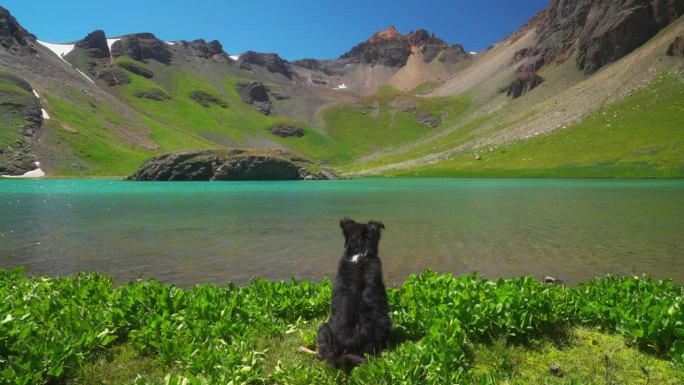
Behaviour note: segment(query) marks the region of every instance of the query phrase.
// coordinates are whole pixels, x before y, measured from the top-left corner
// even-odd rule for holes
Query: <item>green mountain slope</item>
[[[108,43],[103,31],[94,31],[61,58],[8,18],[17,34],[5,36],[6,46],[0,47],[0,173],[23,174],[38,161],[49,176],[122,176],[131,174],[144,160],[159,154],[184,150],[232,147],[286,149],[349,176],[520,177],[684,177],[684,59],[665,55],[669,45],[679,36],[684,36],[684,18],[677,19],[635,50],[590,72],[576,66],[583,51],[576,41],[541,52],[561,55],[546,61],[536,49],[558,42],[539,26],[549,14],[541,12],[540,17],[487,50],[440,69],[439,76],[427,72],[422,51],[409,46],[404,67],[386,64],[383,57],[370,63],[340,60],[287,63],[274,54],[247,53],[234,61],[217,42],[163,42],[151,34],[127,35]],[[513,86],[527,87],[525,75],[544,79],[515,98],[508,96]],[[367,92],[382,79],[391,79],[391,84],[405,84],[405,90],[382,84],[374,95]],[[378,52],[390,52],[397,40],[376,40]],[[50,116],[41,119],[41,108]],[[342,82],[364,86],[346,87]]]

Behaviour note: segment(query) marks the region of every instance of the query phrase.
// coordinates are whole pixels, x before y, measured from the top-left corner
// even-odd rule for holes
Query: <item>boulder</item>
[[[143,99],[148,99],[157,101],[170,100],[170,96],[163,91],[159,89],[148,89],[150,90],[138,91],[134,94],[135,97]]]
[[[440,120],[436,117],[428,113],[422,112],[418,113],[413,120],[420,124],[427,126],[431,128],[436,128],[439,124]]]
[[[144,181],[199,181],[220,180],[224,181],[233,180],[302,180],[306,178],[311,179],[329,179],[331,174],[323,171],[312,172],[312,163],[287,151],[279,150],[233,149],[212,149],[173,153],[157,156],[145,162],[137,172],[127,178],[127,180]]]
[[[284,138],[289,137],[302,137],[305,133],[303,129],[301,128],[281,124],[270,128],[269,131],[273,134]]]
[[[75,46],[79,48],[85,49],[90,57],[99,59],[106,58],[110,58],[110,52],[105,34],[105,32],[101,30],[95,30],[89,34],[82,40],[76,43]]]
[[[119,66],[134,74],[150,79],[154,76],[153,72],[147,69],[140,65],[133,63],[128,62],[124,62],[119,64]]]
[[[243,102],[254,107],[261,113],[265,115],[269,115],[271,111],[272,105],[269,96],[268,90],[261,82],[250,82],[252,83],[238,84],[236,88]]]
[[[219,97],[203,91],[196,91],[189,94],[189,97],[204,107],[208,108],[212,105],[216,105],[223,108],[228,108],[228,103]]]
[[[101,70],[96,73],[96,77],[103,80],[110,86],[114,86],[126,84],[131,83],[131,78],[126,72],[119,68],[114,66],[110,66]]]
[[[241,97],[242,101],[248,104],[251,104],[255,102],[269,102],[269,97],[267,88],[260,82],[249,82],[251,83],[238,84],[236,88]]]
[[[531,90],[541,84],[545,80],[535,73],[529,76],[524,77],[520,77],[513,81],[509,86],[507,90],[507,95],[513,98],[519,97],[526,92]]]
[[[668,48],[667,53],[668,56],[679,57],[684,57],[684,36],[679,36],[675,38],[675,39],[670,45]]]

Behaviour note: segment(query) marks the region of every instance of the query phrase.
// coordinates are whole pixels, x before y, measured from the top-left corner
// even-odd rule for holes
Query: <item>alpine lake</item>
[[[201,282],[247,284],[253,276],[275,280],[304,279],[317,280],[334,277],[344,241],[338,222],[345,216],[359,221],[380,220],[386,225],[379,247],[387,284],[399,284],[410,275],[427,269],[459,275],[477,272],[488,279],[532,275],[540,279],[550,275],[571,285],[604,275],[648,275],[684,284],[684,180],[428,179],[369,179],[322,181],[252,182],[131,182],[109,179],[63,179],[29,180],[0,179],[0,270],[24,265],[27,274],[64,276],[86,271],[111,275],[119,283],[150,278],[188,288]]]

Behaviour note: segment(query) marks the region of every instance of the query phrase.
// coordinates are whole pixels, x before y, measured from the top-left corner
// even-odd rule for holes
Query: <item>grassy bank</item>
[[[389,346],[381,355],[349,373],[333,369],[312,357],[295,354],[298,345],[314,346],[316,329],[328,314],[331,283],[254,281],[245,287],[202,285],[188,291],[154,281],[137,282],[115,287],[110,277],[87,273],[69,278],[24,277],[20,268],[0,273],[0,383],[25,384],[58,383],[212,384],[216,383],[291,384],[351,383],[356,384],[449,384],[539,384],[648,383],[681,384],[684,380],[684,288],[669,281],[656,281],[646,278],[601,278],[573,288],[545,285],[529,277],[491,282],[473,275],[458,278],[429,272],[409,277],[403,285],[388,290],[394,329]],[[558,365],[564,373],[561,378],[551,373],[548,365]]]

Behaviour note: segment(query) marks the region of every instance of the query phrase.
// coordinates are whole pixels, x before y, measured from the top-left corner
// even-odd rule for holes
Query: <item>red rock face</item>
[[[553,0],[550,6],[534,17],[524,28],[535,28],[538,34],[537,44],[515,53],[514,62],[522,62],[518,72],[518,79],[510,85],[517,90],[521,89],[520,85],[525,84],[531,87],[522,87],[523,91],[533,88],[536,82],[528,82],[543,65],[563,61],[577,51],[576,66],[587,74],[592,74],[604,66],[618,60],[631,52],[649,40],[661,29],[684,14],[684,1],[680,0]],[[520,92],[509,92],[514,98]]]
[[[466,60],[468,56],[460,45],[450,46],[441,39],[423,29],[404,35],[393,26],[376,33],[368,40],[354,47],[339,58],[349,60],[353,62],[373,65],[380,64],[392,67],[400,67],[405,65],[414,48],[418,48],[422,54],[424,62],[430,62],[444,52],[445,54],[440,57],[440,61],[452,62]]]
[[[371,38],[366,41],[366,44],[371,45],[379,45],[384,44],[389,42],[398,41],[404,40],[404,36],[393,26],[390,27],[373,35]]]

